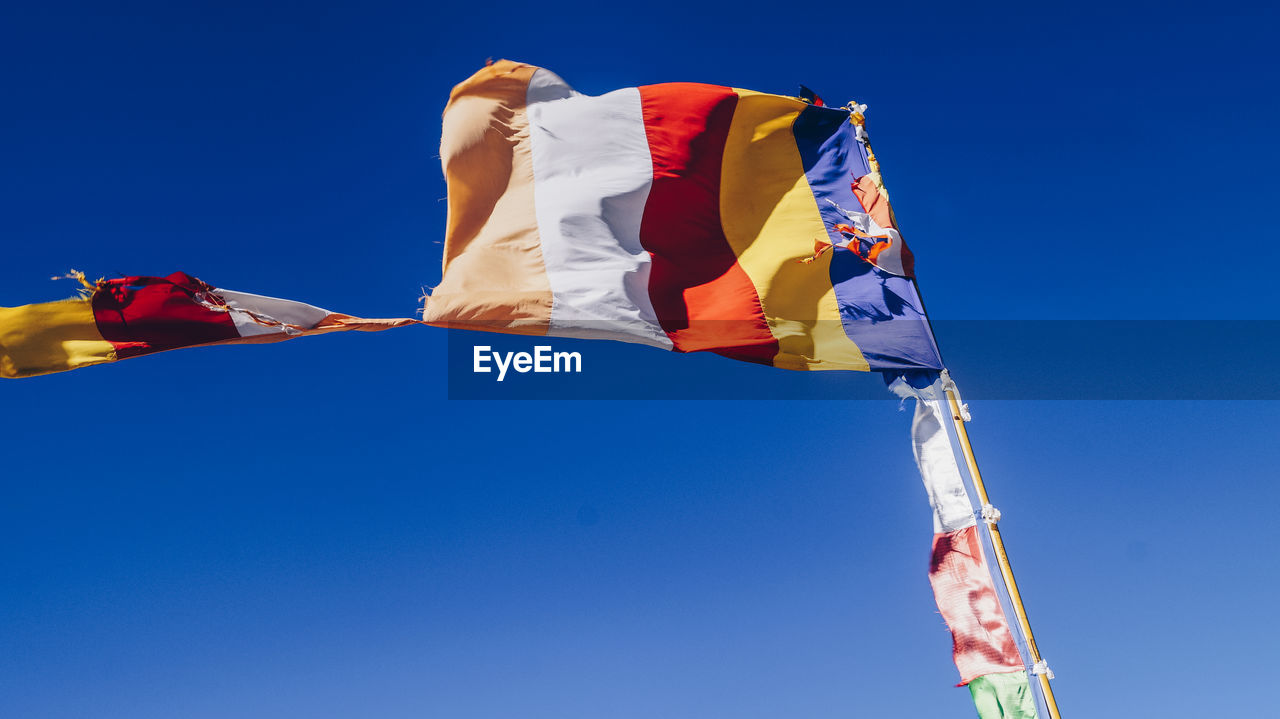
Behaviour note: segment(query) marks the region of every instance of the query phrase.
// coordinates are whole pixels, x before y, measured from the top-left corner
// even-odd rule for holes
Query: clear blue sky
[[[950,662],[950,642],[927,585],[930,517],[897,401],[448,401],[447,344],[472,340],[418,328],[262,346],[191,350],[0,386],[0,717],[636,717],[968,717],[974,713]],[[296,4],[9,4],[0,14],[0,306],[55,299],[73,289],[46,279],[73,266],[95,275],[191,273],[220,286],[306,301],[349,314],[404,317],[439,273],[445,189],[435,152],[447,90],[493,56],[550,67],[584,92],[682,79],[787,93],[803,82],[833,101],[867,101],[870,129],[933,316],[948,319],[1277,319],[1275,26],[1278,12],[1244,5],[1081,3],[1052,7],[847,3],[834,10],[790,4]],[[1268,649],[1280,635],[1273,602],[1280,585],[1273,553],[1280,402],[974,400],[973,437],[1067,718],[1269,716],[1274,700]],[[679,382],[764,388],[796,381],[784,371],[603,343],[581,346],[621,375],[678,366]],[[983,347],[943,344],[961,384],[987,382]],[[879,377],[837,374],[822,379],[831,396],[866,396]],[[1168,380],[1140,358],[1122,357],[1109,371],[1135,385]],[[1207,376],[1232,360],[1192,346]],[[1065,348],[1106,367],[1107,348]]]

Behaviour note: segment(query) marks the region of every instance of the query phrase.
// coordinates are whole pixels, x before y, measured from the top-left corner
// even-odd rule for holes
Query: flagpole
[[[1041,687],[1051,719],[1061,719],[1045,665],[1037,647],[1029,622],[996,521],[987,521],[996,559],[1018,621],[1026,640],[1028,649],[1035,673]],[[979,471],[965,425],[966,420],[953,383],[944,371],[944,386],[949,405],[951,417],[979,500],[984,508],[991,504]]]

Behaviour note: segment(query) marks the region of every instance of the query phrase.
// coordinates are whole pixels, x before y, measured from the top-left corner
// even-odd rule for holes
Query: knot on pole
[[[1056,677],[1045,660],[1041,659],[1033,664],[1029,672],[1034,676],[1043,675],[1049,679],[1053,679]]]
[[[954,418],[968,423],[972,419],[968,404],[963,402],[962,398],[957,385],[951,377],[948,370],[942,369],[940,375],[944,391],[949,391],[954,394],[956,405],[959,410],[959,416]]]
[[[1001,512],[996,507],[989,503],[985,503],[980,510],[980,516],[983,521],[990,525],[995,525],[1001,518]]]

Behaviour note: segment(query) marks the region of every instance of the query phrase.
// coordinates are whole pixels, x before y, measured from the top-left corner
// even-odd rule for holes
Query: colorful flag
[[[449,212],[441,281],[426,303],[425,320],[433,325],[540,335],[607,338],[685,352],[705,351],[790,369],[888,370],[942,367],[913,279],[912,257],[898,232],[862,122],[862,107],[831,108],[788,97],[704,84],[674,83],[623,89],[598,96],[581,95],[549,70],[501,60],[455,87],[444,114],[441,156],[448,183]]]
[[[416,322],[408,319],[370,320],[333,313],[307,304],[216,288],[180,272],[164,277],[132,277],[88,282],[80,272],[72,275],[85,285],[80,297],[61,301],[0,309],[0,377],[14,378],[35,376],[186,347],[217,344],[276,342],[303,335],[350,330],[377,331]]]

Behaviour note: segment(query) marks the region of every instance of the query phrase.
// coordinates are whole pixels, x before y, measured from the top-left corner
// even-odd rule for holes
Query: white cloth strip
[[[976,518],[946,432],[942,424],[944,420],[941,402],[917,397],[912,429],[913,448],[920,473],[926,489],[933,512],[935,534],[954,531],[975,525]]]
[[[272,321],[309,329],[313,327],[331,313],[327,310],[299,302],[216,288],[215,292],[223,299],[231,310],[230,315],[240,336],[244,337],[268,334],[287,333],[282,327],[272,324]]]
[[[622,340],[672,349],[672,343],[658,322],[648,292],[651,259],[640,243],[640,227],[652,180],[652,164],[638,89],[630,88],[595,97],[577,94],[553,73],[540,69],[534,74],[527,93],[535,188],[534,198],[543,258],[553,297],[548,335]]]

